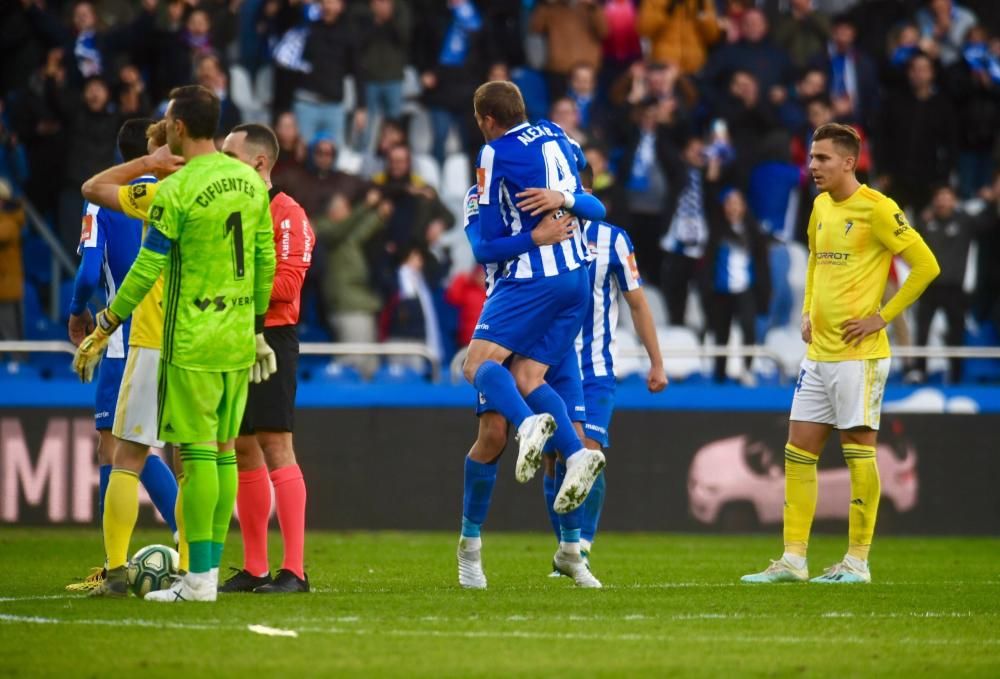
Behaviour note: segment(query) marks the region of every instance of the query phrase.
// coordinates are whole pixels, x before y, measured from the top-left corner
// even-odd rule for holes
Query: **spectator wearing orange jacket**
[[[640,35],[650,39],[652,46],[651,57],[653,61],[676,63],[684,74],[695,74],[706,63],[708,48],[720,38],[720,30],[714,0],[642,0],[639,9],[637,28]]]

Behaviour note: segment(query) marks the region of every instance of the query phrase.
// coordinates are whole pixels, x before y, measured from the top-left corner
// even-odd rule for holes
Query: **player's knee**
[[[463,364],[463,374],[465,378],[470,384],[474,383],[476,373],[483,362],[475,357],[467,356]]]
[[[149,449],[147,446],[123,440],[117,440],[114,452],[114,468],[125,469],[136,473],[140,473],[144,466],[146,458],[149,453]]]
[[[267,467],[272,470],[295,464],[296,462],[294,451],[290,437],[281,435],[271,438],[266,438],[261,443],[261,447]]]

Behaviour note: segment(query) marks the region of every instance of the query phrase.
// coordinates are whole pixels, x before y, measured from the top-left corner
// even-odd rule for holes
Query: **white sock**
[[[460,539],[460,548],[465,551],[477,551],[481,549],[482,542],[480,537],[466,537],[462,536]]]
[[[844,561],[853,568],[863,571],[868,571],[868,564],[866,560],[861,560],[857,558],[850,555],[845,555]]]
[[[189,578],[189,582],[193,587],[198,588],[208,586],[214,586],[215,582],[211,571],[202,573],[188,572],[187,577]]]
[[[581,551],[590,552],[592,548],[592,543],[589,541],[581,538],[580,543],[580,547]]]
[[[783,559],[792,566],[797,569],[801,569],[806,567],[807,561],[806,557],[801,556],[787,552],[783,553]]]
[[[560,542],[559,550],[563,552],[569,554],[574,554],[579,555],[581,547],[580,542]]]

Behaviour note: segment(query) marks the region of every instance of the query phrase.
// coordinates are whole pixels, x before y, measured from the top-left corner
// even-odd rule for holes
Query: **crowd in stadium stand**
[[[64,338],[65,324],[47,322],[44,304],[50,286],[68,286],[67,279],[53,281],[49,249],[26,224],[25,202],[36,209],[72,255],[79,239],[82,181],[116,161],[115,134],[124,118],[162,115],[170,88],[197,81],[223,99],[219,139],[237,122],[262,121],[274,126],[282,147],[273,182],[304,205],[319,239],[304,295],[303,340],[424,341],[445,361],[468,342],[484,297],[483,280],[462,234],[462,202],[482,139],[472,114],[472,93],[486,79],[512,79],[523,91],[530,119],[552,119],[583,145],[609,220],[629,230],[664,341],[737,342],[771,345],[780,354],[797,336],[805,263],[804,231],[815,190],[807,170],[811,131],[830,120],[856,125],[866,142],[859,164],[862,179],[900,202],[936,253],[943,272],[908,319],[893,325],[894,343],[995,344],[1000,320],[1000,3],[986,0],[479,0],[10,0],[0,8],[0,338]],[[926,363],[913,361],[900,373],[913,382],[928,379]],[[946,371],[946,380],[973,379],[956,360]],[[353,368],[370,375],[376,362],[359,360]],[[749,365],[729,375],[753,383]],[[945,323],[931,322],[937,308],[944,310]],[[727,379],[723,360],[713,376]]]

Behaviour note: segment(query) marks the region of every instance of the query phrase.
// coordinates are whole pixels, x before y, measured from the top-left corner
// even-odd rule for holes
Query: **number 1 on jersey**
[[[234,276],[236,280],[242,280],[245,274],[243,232],[242,223],[242,214],[237,211],[230,214],[226,220],[224,237],[228,237],[232,233],[233,241],[233,256]]]

